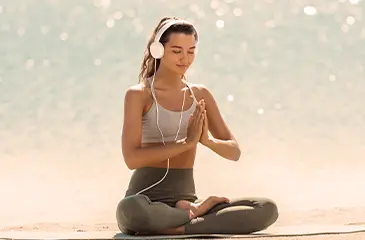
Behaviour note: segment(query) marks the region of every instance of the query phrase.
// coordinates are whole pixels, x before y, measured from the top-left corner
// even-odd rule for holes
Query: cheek
[[[195,59],[196,55],[194,54],[192,54],[188,56],[189,62],[190,63],[192,63]]]
[[[172,57],[174,56],[166,55],[165,55],[162,60],[161,62],[166,66],[174,65],[174,64],[176,60]]]
[[[173,64],[179,60],[179,56],[176,54],[167,54],[165,57],[168,64],[170,63]]]

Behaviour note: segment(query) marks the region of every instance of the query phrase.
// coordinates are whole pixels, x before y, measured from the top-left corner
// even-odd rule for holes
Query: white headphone
[[[154,41],[150,46],[149,50],[153,58],[157,59],[161,59],[164,55],[164,47],[160,41],[161,38],[165,31],[175,24],[187,24],[193,26],[194,30],[195,30],[196,34],[198,34],[196,28],[189,22],[185,20],[176,20],[174,19],[169,21],[156,33]],[[197,50],[198,49],[194,50],[197,51]]]
[[[184,20],[177,20],[173,19],[175,20],[171,20],[162,27],[157,33],[153,43],[151,44],[150,49],[151,54],[153,58],[158,59],[162,58],[164,54],[164,47],[161,42],[160,44],[160,39],[164,32],[170,27],[175,24],[189,24],[193,26],[192,24]],[[156,119],[157,127],[160,132],[162,139],[163,144],[166,145],[164,140],[164,136],[161,129],[160,130],[159,121],[159,113],[157,101],[153,87],[155,78],[155,74],[157,70],[156,67],[156,60],[154,65],[155,69],[151,85],[151,90],[153,98],[156,103]],[[138,195],[147,190],[157,185],[163,181],[167,175],[169,170],[169,161],[170,159],[168,157],[167,162],[167,167],[165,175],[159,181],[144,189],[135,194]],[[182,116],[185,102],[186,89],[184,92],[184,96],[180,114],[180,117],[178,129],[175,137],[175,141],[176,141],[180,130],[182,120]],[[195,30],[197,33],[196,29]]]

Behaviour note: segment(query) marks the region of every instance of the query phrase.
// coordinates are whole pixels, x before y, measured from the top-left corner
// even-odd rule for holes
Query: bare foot
[[[192,219],[203,215],[213,207],[218,204],[226,202],[227,203],[229,202],[229,198],[224,197],[211,196],[199,203],[194,203],[184,200],[179,201],[177,202],[175,207],[178,208],[183,209],[187,211],[190,219]]]
[[[193,204],[193,203],[186,200],[181,200],[179,201],[175,204],[175,207],[181,209],[186,210],[189,216],[189,219],[193,219],[194,217],[194,212],[191,210],[194,209]]]

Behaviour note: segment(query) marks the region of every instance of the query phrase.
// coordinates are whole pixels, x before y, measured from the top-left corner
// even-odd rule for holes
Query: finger
[[[194,115],[193,124],[196,125],[198,124],[200,115],[200,112],[198,107],[197,106],[194,112]]]
[[[197,106],[196,105],[197,114],[200,114],[202,110],[202,105],[201,100]]]
[[[203,113],[203,107],[202,103],[199,107],[199,112],[202,113]]]
[[[200,105],[199,104],[195,107],[194,114],[194,115],[197,119],[198,120],[199,119],[200,111]]]
[[[208,111],[204,110],[204,126],[207,127],[208,122],[207,119],[208,121],[207,116],[207,112]]]
[[[204,117],[205,115],[203,111],[200,116],[199,123],[200,126],[202,126],[204,122]]]
[[[202,99],[202,109],[205,110],[205,108],[206,104],[204,99]]]
[[[200,114],[203,110],[203,104],[202,100],[201,100],[198,107],[199,111]]]

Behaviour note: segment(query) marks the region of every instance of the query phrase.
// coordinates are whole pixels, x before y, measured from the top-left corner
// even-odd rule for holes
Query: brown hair
[[[163,17],[158,24],[154,30],[152,35],[148,41],[147,46],[144,52],[144,57],[141,66],[141,70],[139,76],[139,82],[141,82],[147,78],[152,77],[155,72],[155,62],[156,60],[156,71],[159,67],[160,63],[160,59],[154,59],[150,53],[149,48],[153,42],[157,33],[161,28],[164,24],[173,19],[178,20],[180,19],[176,17]],[[188,24],[175,24],[165,31],[163,35],[161,36],[160,41],[163,45],[168,41],[171,33],[177,33],[194,34],[197,41],[198,39],[197,32],[193,26]]]

